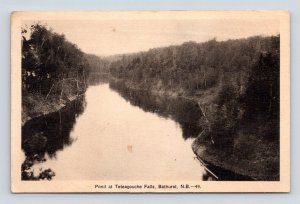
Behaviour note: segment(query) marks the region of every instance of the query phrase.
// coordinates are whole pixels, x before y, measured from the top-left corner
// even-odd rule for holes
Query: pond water
[[[59,180],[191,180],[202,180],[205,171],[196,158],[191,147],[193,140],[201,131],[198,121],[201,113],[196,103],[183,99],[173,99],[152,95],[146,92],[132,91],[116,84],[105,83],[89,87],[84,96],[57,112],[31,120],[22,127],[22,147],[25,156],[25,160],[22,165],[22,180],[50,179]]]

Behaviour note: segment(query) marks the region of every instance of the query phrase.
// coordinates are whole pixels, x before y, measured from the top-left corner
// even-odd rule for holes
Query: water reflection
[[[88,82],[89,86],[96,86],[101,84],[105,84],[109,83],[109,76],[106,74],[94,73],[90,73],[89,76]]]
[[[22,128],[22,148],[25,154],[25,158],[21,168],[22,172],[22,180],[69,180],[79,179],[86,180],[113,180],[117,181],[132,180],[243,180],[250,180],[250,179],[205,162],[201,162],[192,149],[192,143],[202,130],[200,125],[201,111],[196,103],[190,100],[152,95],[148,92],[130,90],[119,83],[103,84],[102,80],[94,80],[84,95],[59,111],[48,115],[30,120]],[[199,144],[206,153],[205,149],[216,148],[210,144],[200,140]],[[205,159],[205,154],[200,158]],[[64,148],[71,145],[71,148]]]
[[[200,111],[196,103],[182,99],[170,99],[163,97],[156,97],[144,92],[136,92],[112,85],[104,84],[89,87],[84,97],[58,112],[34,119],[26,123],[22,129],[22,148],[25,154],[26,158],[22,165],[22,180],[39,180],[43,179],[68,180],[80,179],[88,180],[200,180],[205,172],[196,158],[191,148],[193,137],[197,136],[201,130],[199,123]],[[71,148],[64,147],[72,144]]]
[[[63,108],[60,111],[49,114],[48,115],[36,118],[29,121],[22,127],[22,149],[24,152],[26,158],[21,167],[22,175],[22,180],[35,180],[46,179],[51,180],[55,174],[51,168],[45,169],[41,168],[35,169],[32,167],[45,162],[49,159],[55,158],[57,151],[64,149],[64,147],[68,146],[72,144],[73,140],[70,136],[70,133],[75,123],[77,117],[82,114],[86,106],[85,96],[80,96],[80,97]]]
[[[197,103],[191,100],[180,98],[173,98],[156,95],[151,94],[150,92],[144,91],[138,91],[127,88],[120,82],[110,82],[110,88],[118,92],[126,101],[130,102],[131,105],[140,107],[143,111],[155,113],[162,117],[166,118],[170,118],[175,121],[179,123],[183,133],[182,135],[184,139],[197,137],[202,130],[201,126],[199,121],[202,115],[201,111]]]
[[[109,87],[117,92],[127,101],[132,105],[140,108],[144,111],[154,113],[164,118],[169,118],[175,121],[180,125],[182,132],[182,137],[186,140],[189,138],[196,138],[202,131],[201,124],[200,120],[202,116],[202,113],[197,103],[193,101],[182,98],[173,98],[156,95],[151,94],[150,92],[130,89],[125,86],[122,82],[110,82]],[[204,168],[202,178],[203,181],[214,181],[218,180],[227,181],[234,181],[245,180],[249,181],[254,179],[247,176],[237,174],[233,172],[214,165],[207,162],[199,161],[203,168]],[[230,149],[227,144],[218,145],[208,144],[208,142],[203,142],[201,144],[205,152],[205,149],[222,148],[223,154]],[[194,158],[197,160],[197,157]]]

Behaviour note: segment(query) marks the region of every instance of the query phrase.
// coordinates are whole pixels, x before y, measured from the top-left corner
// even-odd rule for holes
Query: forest
[[[57,110],[80,94],[84,93],[87,88],[87,83],[89,71],[89,65],[85,55],[76,45],[66,40],[65,36],[54,32],[46,26],[38,23],[22,28],[21,32],[22,36],[22,96],[22,123],[34,117],[53,111]]]
[[[90,84],[96,83],[98,79],[104,79],[115,87],[122,86],[124,90],[148,92],[154,95],[161,95],[172,98],[189,99],[200,107],[200,118],[197,122],[201,128],[201,132],[193,142],[193,149],[196,155],[211,163],[258,180],[279,180],[279,113],[280,49],[280,36],[254,36],[249,38],[220,41],[213,39],[203,42],[186,42],[180,45],[172,45],[129,54],[123,54],[106,57],[101,57],[83,52],[74,44],[68,41],[64,35],[56,33],[46,26],[38,23],[22,28],[22,124],[35,117],[57,111],[84,93]],[[206,151],[202,150],[204,144]],[[154,107],[146,107],[150,110]]]

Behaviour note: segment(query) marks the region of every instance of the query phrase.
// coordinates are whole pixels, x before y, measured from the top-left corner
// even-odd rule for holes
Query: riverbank
[[[279,141],[266,141],[262,139],[259,139],[261,132],[254,133],[255,130],[261,130],[262,126],[255,123],[250,124],[250,126],[258,126],[251,131],[249,126],[248,130],[243,129],[239,129],[233,139],[233,144],[228,146],[219,147],[200,137],[197,137],[192,144],[192,148],[197,157],[204,161],[206,164],[215,166],[215,167],[224,169],[243,176],[251,178],[251,180],[264,181],[278,181],[280,177],[279,172]],[[250,131],[247,134],[246,131]]]
[[[145,91],[149,92],[154,95],[158,95],[167,97],[176,98],[180,97],[181,98],[185,98],[185,99],[194,101],[203,105],[207,105],[207,106],[213,103],[216,99],[219,91],[218,87],[215,87],[193,93],[187,93],[182,89],[175,89],[177,88],[171,89],[169,88],[167,89],[160,83],[137,84],[132,82],[127,81],[118,79],[113,77],[111,77],[109,82],[117,83],[121,83],[125,85],[128,88],[132,90],[141,91]]]
[[[64,95],[65,96],[61,99],[58,97],[53,96],[48,98],[39,94],[33,94],[27,93],[26,95],[22,97],[22,125],[23,125],[30,120],[34,118],[46,115],[57,111],[63,108],[68,104],[73,101],[77,99],[82,93],[78,95],[69,93]]]
[[[274,120],[262,117],[258,117],[250,119],[239,119],[234,128],[234,132],[232,134],[224,133],[224,127],[215,125],[213,130],[208,133],[207,131],[197,136],[192,144],[192,148],[197,157],[207,163],[219,168],[226,170],[253,180],[279,180],[279,140],[276,138],[278,125],[276,120]],[[113,78],[111,83],[120,83],[132,90],[141,91],[148,91],[153,94],[175,98],[179,97],[197,102],[205,115],[209,120],[213,120],[216,114],[214,113],[215,109],[219,106],[218,101],[218,97],[220,93],[219,87],[214,87],[192,94],[186,93],[182,90],[171,89],[167,90],[158,83],[145,86],[141,84],[135,84],[131,82],[120,80]],[[201,123],[204,121],[199,121],[197,122]],[[275,135],[274,139],[272,139],[273,135]]]

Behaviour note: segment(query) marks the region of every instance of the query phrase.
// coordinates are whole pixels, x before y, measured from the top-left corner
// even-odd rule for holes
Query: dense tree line
[[[255,84],[259,86],[258,90],[253,90],[254,93],[264,95],[266,101],[272,102],[278,98],[279,62],[279,36],[265,37],[256,36],[245,39],[223,41],[219,42],[214,39],[203,43],[188,42],[178,46],[172,46],[164,48],[158,48],[143,52],[130,55],[124,55],[121,59],[113,61],[110,66],[110,71],[112,76],[146,86],[157,84],[161,84],[164,88],[175,89],[181,89],[192,94],[202,90],[217,86],[221,89],[231,89],[239,95],[243,95],[249,86],[255,89]],[[249,88],[247,94],[251,94]],[[266,90],[266,93],[259,93]]]
[[[62,95],[67,92],[73,92],[78,94],[86,89],[86,78],[88,74],[88,63],[83,52],[74,44],[66,40],[65,36],[54,32],[45,26],[38,23],[33,25],[28,28],[22,28],[22,90],[23,94],[30,93],[43,95],[47,97],[50,95]]]
[[[89,65],[89,70],[91,75],[94,74],[100,74],[98,73],[104,74],[108,74],[109,72],[110,64],[111,60],[107,58],[97,56],[93,54],[85,54],[85,56]]]
[[[204,43],[187,42],[179,46],[172,46],[164,48],[158,48],[143,52],[130,55],[125,55],[120,59],[113,62],[110,67],[111,74],[116,77],[147,85],[149,83],[162,83],[162,85],[172,88],[180,88],[193,93],[199,90],[206,89],[221,83],[228,83],[234,85],[242,93],[245,89],[245,84],[254,67],[256,66],[261,56],[270,54],[274,55],[278,55],[279,45],[279,37],[260,37],[259,36],[238,40],[230,40],[222,42],[218,42],[214,39]]]

